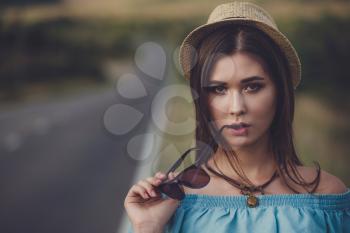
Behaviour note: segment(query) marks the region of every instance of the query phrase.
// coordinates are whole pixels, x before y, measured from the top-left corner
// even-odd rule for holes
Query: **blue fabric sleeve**
[[[346,193],[340,194],[298,194],[270,195],[258,196],[260,203],[258,207],[252,208],[247,207],[245,196],[216,196],[188,194],[177,209],[167,227],[167,233],[178,233],[193,232],[210,233],[214,232],[218,233],[235,232],[246,233],[250,232],[269,233],[279,233],[283,232],[294,233],[304,232],[311,233],[350,233],[350,189]]]
[[[165,233],[194,233],[198,232],[205,233],[226,233],[230,232],[249,233],[253,232],[266,233],[337,233],[350,233],[350,188],[347,192],[340,194],[293,194],[271,195],[258,195],[259,201],[259,205],[253,209],[246,206],[246,196],[218,196],[187,194],[169,221],[164,230]],[[128,233],[133,233],[132,227],[129,221]]]

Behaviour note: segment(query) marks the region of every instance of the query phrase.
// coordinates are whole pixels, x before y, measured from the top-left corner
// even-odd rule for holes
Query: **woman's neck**
[[[269,145],[270,145],[266,139],[248,147],[232,148],[237,155],[239,161],[239,165],[242,169],[248,178],[253,184],[258,185],[264,182],[270,178],[276,169],[276,165],[272,149]],[[209,162],[212,168],[216,169],[216,165],[226,175],[235,179],[239,178],[237,174],[230,165],[229,161],[221,147],[219,147],[215,154]]]

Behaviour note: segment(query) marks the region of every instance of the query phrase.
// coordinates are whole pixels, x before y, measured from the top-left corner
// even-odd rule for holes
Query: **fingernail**
[[[151,193],[152,197],[155,197],[156,195],[155,191],[152,190]]]

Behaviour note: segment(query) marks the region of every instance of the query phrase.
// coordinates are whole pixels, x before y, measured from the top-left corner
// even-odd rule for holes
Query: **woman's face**
[[[249,147],[268,138],[268,131],[274,117],[276,106],[276,89],[267,70],[265,70],[263,61],[258,57],[249,53],[235,53],[232,55],[227,55],[221,58],[214,64],[213,71],[209,78],[208,88],[209,92],[208,104],[212,119],[219,129],[224,125],[229,125],[242,122],[250,125],[242,129],[225,128],[222,132],[222,134],[233,148]]]

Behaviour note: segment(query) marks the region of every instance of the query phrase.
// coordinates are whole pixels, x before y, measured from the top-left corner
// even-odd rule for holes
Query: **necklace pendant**
[[[259,203],[259,199],[257,197],[250,193],[250,195],[249,193],[247,199],[246,203],[247,201],[247,206],[251,208],[252,208],[256,207]]]

